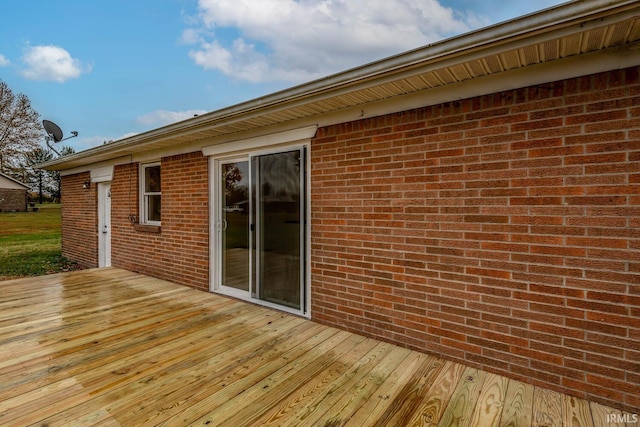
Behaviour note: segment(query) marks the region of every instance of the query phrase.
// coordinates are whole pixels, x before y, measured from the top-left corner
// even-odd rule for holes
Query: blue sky
[[[68,137],[73,129],[80,137],[64,142],[78,151],[206,112],[222,108],[479,28],[562,3],[555,0],[149,0],[32,0],[3,2],[3,24],[0,28],[0,76],[14,91],[26,94],[42,118],[57,122]]]

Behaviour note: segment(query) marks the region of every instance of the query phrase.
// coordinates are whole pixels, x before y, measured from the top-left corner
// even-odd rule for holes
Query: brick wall
[[[62,240],[62,255],[77,262],[84,268],[98,267],[97,204],[97,188],[95,184],[91,185],[89,189],[83,189],[83,183],[91,178],[88,172],[61,177],[61,190]]]
[[[414,348],[547,387],[638,412],[640,402],[640,68],[625,69],[319,129],[312,145],[312,315],[317,321]]]
[[[162,218],[160,230],[135,226],[129,220],[129,215],[139,215],[138,190],[138,163],[115,166],[112,184],[112,265],[205,290],[209,287],[209,254],[208,243],[209,239],[208,216],[208,161],[200,152],[170,157],[161,160],[162,204],[161,212]]]
[[[23,212],[27,210],[27,189],[10,189],[0,188],[0,212]]]

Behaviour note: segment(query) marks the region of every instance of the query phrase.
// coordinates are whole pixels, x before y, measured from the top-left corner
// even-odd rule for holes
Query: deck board
[[[607,426],[607,414],[620,414],[620,411],[424,354],[315,323],[308,320],[111,267],[0,282],[0,424],[41,426],[220,425],[243,426],[263,425],[378,426]]]
[[[511,380],[508,385],[504,403],[504,407],[500,422],[500,427],[515,427],[532,424],[533,400],[534,386],[517,381]]]

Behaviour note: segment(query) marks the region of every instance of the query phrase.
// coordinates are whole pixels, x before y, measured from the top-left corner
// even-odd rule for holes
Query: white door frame
[[[97,203],[98,214],[98,267],[107,267],[111,266],[111,181],[97,182],[98,204]]]
[[[310,317],[310,269],[310,193],[309,176],[302,176],[306,181],[304,197],[306,204],[304,214],[305,229],[302,246],[304,247],[303,254],[305,266],[303,270],[303,294],[302,306],[299,310],[261,300],[252,297],[250,292],[235,291],[231,288],[221,286],[221,261],[219,249],[222,241],[220,232],[222,226],[220,218],[221,202],[221,190],[220,175],[221,165],[229,161],[240,160],[248,160],[252,154],[270,152],[281,152],[306,146],[307,153],[309,149],[309,144],[305,142],[301,143],[298,140],[296,144],[278,146],[278,148],[269,150],[260,149],[240,152],[236,151],[227,154],[217,153],[209,157],[210,201],[210,240],[211,244],[210,253],[210,291],[227,295],[294,314]],[[308,153],[305,159],[307,172],[309,169],[310,157]]]

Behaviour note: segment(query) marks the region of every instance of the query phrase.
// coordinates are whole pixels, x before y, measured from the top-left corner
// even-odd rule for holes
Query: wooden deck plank
[[[534,393],[533,410],[532,414],[534,427],[557,427],[563,425],[563,417],[562,410],[563,406],[562,401],[562,397],[559,393],[538,387],[534,387]]]
[[[628,414],[626,419],[623,412],[591,401],[589,404],[593,418],[593,424],[597,426],[626,427],[636,427],[640,426],[640,414],[636,415],[636,421],[634,424],[632,414]],[[628,423],[624,420],[630,421]]]
[[[273,317],[265,317],[254,323],[245,325],[261,332],[250,339],[245,335],[227,330],[228,332],[236,335],[234,340],[218,340],[216,336],[211,336],[209,347],[200,346],[199,350],[177,358],[165,357],[160,361],[155,357],[149,361],[159,366],[154,370],[141,370],[137,364],[135,375],[122,382],[117,387],[103,388],[104,393],[95,393],[93,399],[88,403],[95,409],[91,412],[84,409],[77,414],[72,414],[71,418],[80,422],[90,422],[99,418],[103,409],[108,409],[108,414],[115,415],[126,425],[140,425],[134,419],[140,417],[144,410],[160,403],[163,396],[171,394],[172,403],[176,401],[178,391],[200,390],[207,385],[207,380],[218,378],[223,369],[228,369],[228,363],[241,363],[243,354],[258,352],[271,337],[282,337],[282,331],[294,333],[305,333],[299,329],[303,324],[285,318],[276,330],[272,328],[262,329],[269,324],[273,324]],[[61,422],[60,418],[55,416],[45,421],[50,422]],[[175,346],[180,347],[183,342],[177,342]],[[272,313],[277,319],[278,313]]]
[[[188,332],[183,326],[176,329],[172,322],[184,322],[189,316],[202,315],[202,309],[193,312],[183,311],[176,311],[170,312],[160,311],[159,315],[152,317],[147,331],[141,330],[138,323],[137,329],[127,334],[112,335],[104,339],[100,347],[93,346],[77,348],[64,354],[53,354],[49,357],[40,358],[11,371],[2,374],[3,382],[0,386],[0,400],[6,397],[4,393],[7,391],[15,393],[19,387],[25,384],[31,384],[32,388],[42,387],[46,382],[52,382],[69,375],[75,375],[126,356],[131,353],[145,351]],[[152,329],[155,337],[153,341],[148,338]],[[146,321],[150,318],[144,317],[139,321]],[[132,322],[128,325],[133,327],[137,325]],[[218,305],[212,306],[208,308],[221,307]],[[124,336],[127,340],[123,341]]]
[[[484,426],[488,427],[499,426],[503,410],[509,380],[502,376],[489,373],[485,379],[479,395],[477,404],[474,412],[471,418],[471,425]]]
[[[115,308],[136,306],[140,302],[149,300],[151,294],[147,292],[141,292],[140,288],[137,293],[122,291],[117,293],[118,297],[115,301],[110,297],[105,304],[98,304],[94,302],[87,302],[93,295],[98,302],[102,299],[100,294],[96,295],[88,294],[78,298],[79,303],[75,304],[68,295],[62,296],[65,300],[64,306],[49,300],[45,303],[40,304],[34,303],[22,303],[15,309],[24,314],[20,317],[11,317],[0,323],[0,338],[10,338],[13,331],[32,330],[35,325],[49,325],[53,324],[66,325],[69,320],[81,315],[85,316],[92,316],[106,310],[110,315]],[[189,290],[182,288],[172,288],[161,292],[157,291],[153,294],[153,298],[157,304],[157,299],[163,296],[168,297],[180,297]],[[32,306],[39,306],[37,315],[23,309]],[[56,310],[47,310],[48,305],[53,305]],[[63,310],[64,315],[59,314]],[[6,327],[4,323],[10,324]]]
[[[107,313],[93,312],[88,316],[70,316],[59,322],[49,318],[23,325],[21,329],[14,328],[10,333],[0,336],[0,344],[9,351],[33,342],[37,343],[37,349],[52,345],[56,342],[69,342],[71,337],[78,339],[83,336],[92,335],[99,331],[114,335],[116,329],[125,330],[131,327],[127,323],[140,321],[147,313],[150,318],[160,315],[156,303],[140,301],[125,305],[118,305]],[[192,305],[188,305],[190,296],[176,293],[175,297],[183,297],[187,303],[183,308],[188,310],[203,309],[194,297]],[[119,325],[113,322],[119,322],[114,317],[118,318],[119,314],[130,310],[134,308],[136,313],[133,317],[126,315],[126,323]],[[164,313],[179,309],[177,306],[167,306]],[[30,348],[26,348],[24,352],[31,353]],[[4,358],[0,355],[0,365]],[[14,361],[17,354],[12,355]],[[217,302],[214,304],[221,304],[224,302]],[[91,323],[89,328],[87,323]]]
[[[217,409],[214,414],[209,414],[195,421],[193,425],[204,425],[208,423],[215,425],[258,425],[257,420],[266,412],[293,394],[297,394],[297,389],[322,375],[337,360],[345,360],[347,365],[350,365],[349,358],[355,356],[361,358],[363,352],[368,350],[369,354],[379,351],[379,343],[373,340],[363,339],[351,348],[344,347],[346,351],[332,355],[333,350],[316,355],[311,363],[304,365],[288,365],[279,370],[276,374],[264,379],[243,391],[241,395],[245,404],[239,405],[226,402]],[[255,401],[260,401],[264,412],[258,411],[248,411]],[[287,421],[285,417],[280,417],[277,425],[284,425]],[[351,363],[358,363],[358,361],[351,359]]]
[[[308,341],[304,343],[313,345],[297,345],[286,352],[286,357],[270,358],[265,358],[262,363],[255,366],[244,366],[225,378],[224,382],[215,388],[209,387],[205,393],[199,393],[193,396],[193,401],[185,408],[180,413],[160,424],[169,426],[190,424],[203,417],[210,416],[216,416],[215,410],[229,400],[238,396],[248,388],[272,375],[277,375],[283,371],[288,371],[294,365],[306,367],[313,362],[315,366],[330,362],[331,358],[338,357],[347,352],[359,343],[363,341],[361,337],[337,332],[327,339]],[[240,397],[238,404],[250,403]]]
[[[419,392],[418,397],[420,400],[417,406],[412,406],[410,411],[398,411],[399,416],[393,418],[388,422],[382,418],[375,424],[380,426],[387,425],[427,426],[434,427],[438,424],[466,368],[462,365],[446,361],[435,365],[433,380],[431,382],[431,375],[427,374],[425,376],[427,387],[424,392]]]
[[[357,408],[359,402],[363,401],[369,394],[370,387],[375,387],[380,380],[375,369],[384,365],[385,361],[393,366],[397,366],[406,356],[406,352],[399,352],[391,356],[394,350],[400,350],[386,343],[379,343],[372,350],[365,354],[330,385],[323,394],[310,401],[303,410],[299,411],[298,415],[280,423],[284,426],[313,425],[317,424],[321,421],[330,425],[342,425]],[[343,414],[348,411],[348,415]]]
[[[407,425],[522,426],[617,425],[606,416],[622,412],[441,359],[311,322],[291,315],[180,286],[116,268],[89,270],[0,282],[0,425],[116,425],[248,425],[403,426]]]
[[[350,423],[356,425],[406,425],[405,417],[413,413],[415,406],[424,397],[431,381],[443,364],[441,360],[429,355],[412,352],[389,376],[377,391],[375,396],[364,403],[351,418]]]
[[[83,385],[82,393],[79,397],[75,391],[75,383],[71,387],[63,380],[39,387],[13,398],[5,399],[0,405],[0,409],[11,409],[13,404],[20,405],[13,410],[13,415],[27,414],[31,417],[42,414],[45,416],[54,409],[47,403],[52,402],[59,404],[67,399],[70,405],[82,403],[86,397],[85,392],[90,392],[94,396],[104,389],[112,389],[122,382],[135,379],[139,377],[152,375],[162,366],[158,361],[162,357],[163,363],[167,363],[175,358],[180,359],[187,356],[190,351],[199,352],[204,346],[198,341],[212,333],[203,325],[192,325],[184,336],[179,338],[175,337],[162,345],[157,345],[144,352],[136,352],[126,357],[119,357],[110,363],[105,363],[99,360],[88,370],[74,374],[72,378]],[[227,333],[226,327],[231,320],[222,323],[218,333],[222,336]],[[4,421],[5,417],[0,412],[0,421]],[[250,314],[246,314],[246,320],[250,319]],[[136,366],[136,370],[132,370],[129,366]],[[223,345],[227,344],[226,340],[222,340]],[[95,351],[100,352],[100,348],[96,347]]]
[[[500,422],[500,427],[514,427],[532,425],[533,404],[534,386],[514,380],[510,380],[508,384],[504,407]]]
[[[72,334],[64,335],[57,341],[52,341],[50,346],[39,346],[29,353],[0,362],[0,374],[5,375],[13,371],[23,372],[34,366],[47,365],[47,369],[65,367],[69,367],[66,363],[55,365],[50,364],[51,359],[57,362],[64,361],[67,355],[75,355],[87,353],[95,353],[97,349],[104,348],[111,349],[110,345],[118,345],[124,339],[133,340],[140,335],[144,336],[166,330],[176,333],[176,326],[171,322],[179,322],[190,316],[209,316],[212,309],[218,309],[217,315],[226,314],[229,318],[237,313],[237,308],[231,307],[225,310],[223,306],[228,304],[221,305],[217,304],[206,307],[199,307],[195,310],[189,310],[182,312],[175,310],[171,316],[164,311],[160,315],[137,319],[136,321],[123,323],[111,328],[99,328],[90,321],[91,326],[76,336]],[[86,359],[81,358],[78,363],[86,364]],[[183,325],[179,325],[177,331],[183,330]]]
[[[138,400],[131,400],[127,405],[111,406],[113,410],[119,413],[119,418],[130,424],[136,424],[157,423],[171,417],[190,402],[203,399],[205,395],[222,389],[233,383],[234,379],[242,376],[243,372],[256,364],[269,359],[277,353],[282,357],[287,358],[288,351],[297,345],[297,339],[312,342],[330,338],[338,332],[322,328],[317,325],[312,326],[301,324],[268,340],[241,344],[218,356],[208,359],[189,368],[176,378],[172,375],[167,381],[154,383],[153,398],[145,396]]]
[[[342,397],[321,416],[317,418],[318,422],[322,421],[326,423],[336,425],[341,424],[357,426],[363,425],[360,419],[354,417],[355,413],[368,402],[384,402],[385,397],[379,389],[385,384],[390,373],[397,370],[406,359],[410,357],[411,352],[405,349],[395,347],[373,367],[370,372],[366,374],[352,386],[344,384]]]
[[[325,366],[323,370],[308,381],[291,385],[295,389],[278,403],[274,405],[259,418],[255,420],[255,425],[267,426],[271,425],[276,426],[282,425],[295,416],[300,417],[305,417],[305,414],[313,412],[314,402],[321,401],[323,396],[328,392],[334,388],[336,381],[346,373],[352,363],[356,363],[361,356],[358,352],[353,351]],[[374,340],[365,340],[364,344],[370,347],[376,344]]]
[[[474,425],[470,423],[475,409],[478,404],[478,400],[482,387],[488,374],[475,368],[467,367],[464,371],[442,416],[438,424],[439,427],[444,426]]]
[[[589,402],[572,396],[562,395],[563,413],[563,424],[568,426],[577,427],[594,427],[594,423]]]

